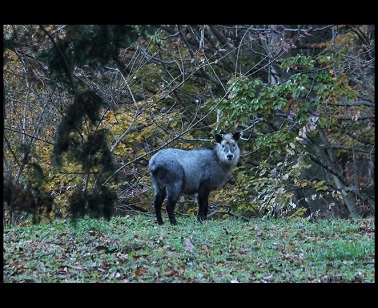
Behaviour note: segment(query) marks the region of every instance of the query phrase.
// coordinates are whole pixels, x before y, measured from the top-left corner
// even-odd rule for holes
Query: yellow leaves
[[[3,54],[4,58],[4,60],[13,61],[19,61],[19,59],[16,54],[13,50],[6,49]]]
[[[312,185],[313,183],[312,188],[317,191],[326,191],[327,189],[327,185],[325,185],[325,181],[314,181],[313,180]]]
[[[309,46],[313,48],[320,48],[318,49],[326,48],[330,46],[330,45],[329,41],[327,45],[327,43],[320,43],[310,44]]]
[[[131,153],[133,149],[131,145],[131,142],[129,145],[125,145],[127,144],[121,142],[114,151],[114,155],[117,156],[123,157]]]
[[[106,115],[105,116],[105,122],[109,124],[116,124],[117,122],[116,116],[115,115],[113,111],[108,111]]]

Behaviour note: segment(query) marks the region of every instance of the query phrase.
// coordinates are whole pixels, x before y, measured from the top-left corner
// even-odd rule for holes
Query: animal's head
[[[215,134],[215,139],[218,144],[217,148],[217,152],[218,156],[221,161],[231,162],[234,161],[238,162],[240,152],[237,143],[241,135],[241,133],[240,132],[236,132],[232,134],[231,133],[225,134]]]

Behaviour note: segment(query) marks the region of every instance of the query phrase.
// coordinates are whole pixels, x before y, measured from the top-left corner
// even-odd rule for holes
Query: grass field
[[[154,217],[139,215],[115,217],[109,221],[89,219],[79,220],[75,227],[67,221],[57,221],[51,224],[16,227],[3,226],[3,283],[117,283],[297,283],[375,283],[375,218],[347,220],[322,220],[312,223],[304,219],[255,219],[247,222],[230,218],[222,220],[208,220],[201,224],[192,217],[178,217],[179,226],[171,226],[165,218],[165,225],[158,226]]]

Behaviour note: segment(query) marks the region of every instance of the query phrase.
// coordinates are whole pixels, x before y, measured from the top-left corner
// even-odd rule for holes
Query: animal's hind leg
[[[172,225],[177,225],[177,222],[175,217],[174,210],[176,204],[180,196],[181,192],[181,185],[177,184],[168,189],[167,194],[168,195],[167,200],[166,208],[168,216]]]
[[[162,225],[163,223],[161,212],[161,207],[164,200],[166,196],[166,190],[164,189],[160,189],[155,192],[154,207],[157,220],[159,225]]]
[[[177,225],[177,223],[174,212],[175,205],[179,198],[179,196],[173,195],[168,195],[166,208],[169,219],[171,224],[173,225]]]

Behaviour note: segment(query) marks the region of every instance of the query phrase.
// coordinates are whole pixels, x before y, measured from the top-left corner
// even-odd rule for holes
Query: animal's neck
[[[233,161],[229,162],[230,161],[223,161],[219,160],[219,163],[223,169],[226,173],[230,173],[234,168],[236,166],[237,162]]]

